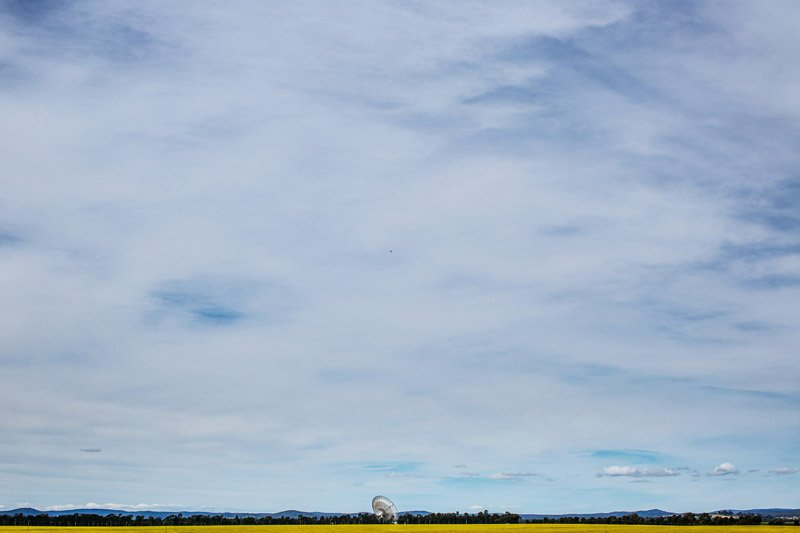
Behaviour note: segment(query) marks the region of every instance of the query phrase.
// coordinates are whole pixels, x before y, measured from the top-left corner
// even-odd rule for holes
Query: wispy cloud
[[[518,480],[531,477],[537,477],[541,476],[541,474],[530,472],[499,472],[488,475],[490,479],[503,480]]]
[[[629,462],[652,463],[660,462],[662,458],[662,454],[658,452],[645,450],[637,450],[613,449],[611,450],[596,450],[591,452],[591,456],[602,459],[614,459],[625,460]]]
[[[422,479],[427,477],[421,474],[406,473],[402,473],[391,471],[386,474],[386,478],[411,478]]]
[[[398,473],[403,472],[411,472],[417,470],[422,466],[421,463],[413,462],[388,462],[386,463],[374,463],[363,465],[368,471],[390,472]]]
[[[798,78],[797,2],[714,3],[563,2],[365,3],[125,4],[84,0],[57,2],[0,2],[0,95],[6,127],[0,131],[0,280],[0,361],[7,375],[0,397],[7,413],[0,434],[7,465],[0,501],[27,500],[38,506],[75,500],[172,501],[176,490],[190,507],[310,508],[325,500],[331,511],[360,509],[373,491],[399,487],[406,502],[435,510],[461,509],[477,501],[570,512],[595,504],[619,509],[657,500],[647,486],[613,482],[650,480],[678,508],[745,506],[756,490],[766,499],[800,495],[757,476],[719,474],[736,482],[701,497],[694,490],[719,456],[758,466],[765,456],[796,465],[797,406],[798,285],[800,181]],[[115,453],[78,452],[87,443],[111,443]]]
[[[793,467],[779,467],[781,468],[776,468],[768,470],[766,474],[773,476],[780,476],[793,475],[799,473],[800,469]]]
[[[489,473],[473,472],[460,472],[456,474],[442,477],[440,480],[446,483],[465,484],[479,484],[497,482],[521,481],[527,478],[541,477],[543,474],[532,472],[506,471]]]

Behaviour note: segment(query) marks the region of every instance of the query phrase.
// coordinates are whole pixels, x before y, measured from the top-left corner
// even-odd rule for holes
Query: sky
[[[48,509],[94,506],[124,509],[360,512],[377,493],[391,497],[401,510],[571,513],[658,508],[676,512],[797,506],[800,495],[800,95],[800,2],[786,1],[278,2],[0,1],[0,510],[24,506]]]

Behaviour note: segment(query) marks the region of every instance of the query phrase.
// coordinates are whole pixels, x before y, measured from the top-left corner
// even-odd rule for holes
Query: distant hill
[[[9,510],[0,511],[0,515],[34,515],[63,516],[77,514],[92,514],[102,516],[114,515],[121,516],[138,516],[158,518],[164,518],[180,514],[184,516],[221,516],[225,518],[246,517],[260,518],[264,517],[281,518],[296,518],[301,516],[317,518],[347,514],[357,515],[359,513],[339,513],[309,512],[294,510],[288,510],[275,513],[220,512],[196,511],[131,511],[112,509],[95,509],[97,508],[41,511],[33,508],[21,508]]]
[[[627,516],[635,513],[640,516],[647,518],[653,518],[670,516],[682,513],[669,512],[658,509],[649,509],[651,510],[628,511],[618,511],[602,513],[594,513],[582,514],[578,513],[568,514],[521,514],[520,517],[524,520],[540,520],[544,518],[554,519],[574,517],[585,518],[602,518]],[[800,516],[800,509],[775,508],[736,510],[735,509],[714,511],[709,512],[709,514],[733,515],[759,515],[766,519],[775,518],[779,518],[796,517]]]
[[[657,509],[648,509],[650,510],[628,511],[600,512],[601,513],[582,513],[560,514],[519,514],[523,520],[540,520],[545,518],[554,519],[574,517],[585,518],[603,518],[628,516],[635,513],[643,517],[649,518],[671,516],[679,513],[670,512]]]
[[[800,509],[774,508],[767,508],[763,509],[735,510],[725,510],[715,511],[714,514],[731,514],[735,515],[744,514],[753,514],[768,518],[796,517],[800,517]]]
[[[34,508],[20,508],[0,511],[0,515],[39,515],[60,516],[78,514],[91,514],[103,516],[113,515],[122,516],[139,516],[157,518],[163,518],[180,514],[184,516],[221,516],[225,518],[246,517],[261,518],[266,517],[295,519],[300,516],[315,518],[348,515],[354,516],[360,513],[346,513],[314,512],[294,510],[289,510],[273,513],[213,512],[205,511],[130,511],[111,509],[75,509],[51,511],[41,511]],[[540,520],[545,518],[552,519],[575,517],[584,518],[602,518],[627,516],[634,513],[646,518],[664,517],[679,514],[658,509],[649,510],[559,514],[520,514],[521,520]],[[777,518],[796,517],[800,516],[800,509],[776,508],[737,510],[733,509],[709,512],[713,514],[728,514],[732,515],[745,514],[760,515],[768,519]],[[400,515],[417,515],[424,516],[432,513],[423,510],[401,511]]]
[[[19,508],[15,509],[6,511],[0,511],[0,515],[17,515],[15,514],[31,515],[42,514],[42,512],[37,510],[33,508]]]

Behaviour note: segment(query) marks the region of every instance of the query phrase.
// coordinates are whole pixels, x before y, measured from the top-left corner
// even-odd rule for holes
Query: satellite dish
[[[378,495],[372,499],[372,508],[375,515],[380,521],[385,522],[397,523],[398,512],[394,503],[384,496]]]

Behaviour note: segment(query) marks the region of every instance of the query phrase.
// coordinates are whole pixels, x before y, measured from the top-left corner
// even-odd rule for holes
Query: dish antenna
[[[373,498],[372,503],[372,508],[375,515],[381,522],[386,522],[397,523],[398,512],[394,503],[385,496],[378,495]]]

